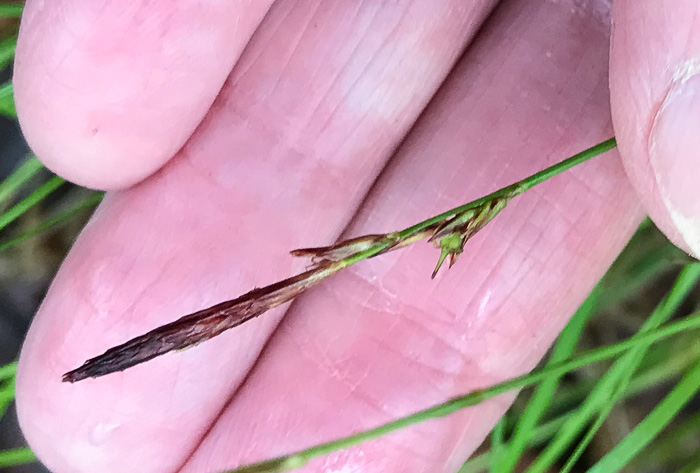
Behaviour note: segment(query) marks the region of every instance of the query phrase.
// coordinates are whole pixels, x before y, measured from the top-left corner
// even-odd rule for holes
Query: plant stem
[[[5,468],[17,466],[29,463],[36,461],[36,457],[30,449],[26,447],[22,447],[0,451],[0,468]]]
[[[512,379],[482,390],[477,390],[462,396],[456,397],[438,405],[428,408],[368,430],[322,444],[288,455],[227,471],[226,473],[277,473],[299,468],[312,459],[380,437],[424,421],[449,415],[457,411],[477,404],[509,391],[531,386],[552,376],[558,376],[590,364],[604,361],[630,349],[656,342],[667,337],[687,330],[700,328],[700,313],[652,331],[638,334],[631,338],[616,344],[589,351],[578,357],[517,378]]]
[[[11,18],[20,17],[22,13],[23,9],[23,3],[9,3],[0,5],[0,18]]]
[[[91,208],[99,204],[104,196],[102,192],[94,194],[70,208],[46,220],[39,225],[11,239],[0,243],[0,253],[27,239],[40,234],[56,226],[64,223],[79,212],[85,209]]]
[[[24,199],[6,212],[0,215],[0,230],[4,229],[4,228],[20,216],[30,208],[39,203],[67,181],[57,176],[54,176]]]
[[[42,164],[36,157],[31,156],[0,183],[0,204],[11,196],[24,184],[41,170],[44,168]],[[0,88],[0,98],[1,96],[3,88]]]
[[[6,82],[0,86],[0,114],[10,118],[16,119],[16,110],[14,102],[13,87],[11,82]],[[2,186],[1,182],[0,186]]]
[[[433,217],[400,231],[378,235],[368,235],[343,241],[329,247],[294,250],[292,255],[310,258],[313,264],[307,271],[258,289],[254,289],[236,298],[185,316],[109,349],[101,355],[91,358],[80,366],[64,374],[63,382],[75,382],[88,378],[93,378],[124,370],[174,350],[184,350],[255,318],[273,308],[290,301],[328,277],[358,262],[387,251],[406,247],[426,237],[442,250],[433,277],[448,255],[452,266],[467,240],[492,220],[505,206],[509,200],[542,182],[614,147],[616,139],[612,138],[502,189]],[[2,215],[0,215],[0,230],[2,227]]]
[[[512,472],[527,447],[542,416],[551,403],[558,388],[561,378],[556,375],[545,380],[538,385],[528,402],[527,406],[519,417],[519,421],[515,427],[512,436],[504,449],[505,453],[495,460],[498,468],[491,470],[495,473]],[[569,359],[573,354],[586,323],[592,315],[597,307],[600,293],[600,286],[597,286],[579,308],[567,325],[554,346],[551,356],[547,363],[547,367]]]
[[[4,381],[4,380],[12,378],[16,374],[17,368],[17,363],[18,362],[14,361],[1,366],[0,367],[0,381]]]
[[[673,389],[627,436],[590,469],[587,473],[610,473],[619,471],[623,468],[641,451],[678,415],[680,411],[697,393],[700,389],[700,359],[682,379],[681,379]]]
[[[698,351],[691,340],[680,358],[672,358],[642,373],[633,379],[622,397],[619,401],[628,399],[640,393],[676,378],[687,370],[698,358]],[[560,431],[563,425],[576,415],[578,411],[574,410],[560,415],[538,426],[533,432],[528,441],[528,447],[538,446],[552,439],[556,433]],[[458,473],[476,473],[487,470],[491,455],[490,450],[471,458],[463,466]],[[581,397],[574,392],[569,392],[564,395],[570,399],[560,404],[566,405],[582,402]],[[589,391],[593,389],[593,385],[585,385],[582,390]],[[696,335],[692,334],[689,338],[694,339]],[[697,422],[700,426],[700,416]],[[674,435],[679,432],[674,431]]]
[[[498,198],[513,198],[541,183],[588,160],[616,147],[616,139],[613,137],[532,175],[480,198],[437,215],[393,234],[393,240],[379,243],[371,248],[350,257],[344,260],[346,267],[371,257],[390,247],[396,241],[401,241],[416,235],[428,228],[439,223],[452,216],[482,206]]]
[[[540,455],[530,464],[526,471],[528,473],[543,473],[549,471],[574,440],[579,437],[591,420],[596,418],[572,455],[573,460],[567,463],[562,471],[568,471],[581,454],[615,404],[622,396],[630,380],[646,353],[648,346],[640,345],[619,358],[615,363],[603,376],[577,410],[576,415],[569,419]],[[695,286],[700,276],[700,264],[690,264],[681,272],[671,290],[654,310],[641,329],[641,333],[645,333],[656,328],[671,317]]]

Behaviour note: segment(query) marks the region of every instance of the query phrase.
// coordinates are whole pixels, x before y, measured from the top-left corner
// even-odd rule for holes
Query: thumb
[[[613,120],[624,165],[651,218],[670,240],[696,257],[700,255],[700,141],[700,3],[696,0],[622,0],[614,2],[610,73],[610,82]]]

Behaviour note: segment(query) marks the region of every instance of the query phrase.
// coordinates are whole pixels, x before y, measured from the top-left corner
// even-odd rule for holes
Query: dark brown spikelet
[[[81,366],[63,375],[63,381],[72,383],[86,378],[97,377],[129,368],[174,350],[182,350],[201,343],[260,315],[269,310],[293,299],[322,280],[346,267],[346,260],[379,245],[384,247],[369,258],[407,246],[427,237],[442,253],[431,277],[435,277],[445,258],[450,257],[450,268],[462,251],[467,240],[484,226],[504,208],[509,198],[505,197],[490,201],[482,205],[457,214],[444,221],[430,225],[409,235],[402,236],[398,233],[374,234],[345,240],[327,247],[299,249],[291,252],[293,256],[310,258],[313,267],[300,274],[259,289],[255,289],[237,298],[185,316],[108,350],[103,354],[88,360]]]
[[[121,371],[171,351],[189,348],[220,334],[291,300],[322,280],[343,268],[343,264],[324,261],[311,270],[262,288],[255,289],[237,298],[188,315],[110,349],[103,354],[88,360],[82,366],[64,374],[61,380],[72,383],[88,378],[94,378],[115,372]]]

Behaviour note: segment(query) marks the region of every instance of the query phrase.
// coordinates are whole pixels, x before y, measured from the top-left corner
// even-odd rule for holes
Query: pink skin
[[[157,170],[172,157],[191,135],[209,109],[231,69],[271,4],[273,0],[239,0],[205,3],[195,0],[153,2],[114,0],[90,1],[79,5],[65,0],[27,1],[16,56],[14,83],[19,119],[28,141],[46,166],[67,179],[88,187],[111,190],[129,187]],[[233,19],[237,28],[229,28]]]
[[[162,53],[151,36],[129,35],[128,52],[142,57],[101,77],[95,62],[114,66],[115,29],[106,27],[78,33],[56,20],[88,9],[82,2],[69,8],[50,1],[22,27],[16,79],[17,105],[29,143],[52,168],[88,186],[110,188],[131,186],[175,155],[163,169],[130,189],[109,194],[67,258],[33,324],[19,361],[17,408],[26,437],[39,456],[55,472],[179,471],[210,472],[279,454],[360,430],[531,369],[627,240],[643,213],[614,152],[562,175],[522,196],[471,242],[455,268],[428,281],[437,253],[425,244],[360,264],[299,299],[262,351],[286,309],[276,311],[189,351],[168,355],[121,373],[72,385],[60,383],[60,375],[88,357],[176,317],[286,276],[305,266],[285,255],[292,248],[330,243],[347,227],[348,236],[396,229],[516,180],[613,134],[607,88],[608,13],[601,2],[505,2],[473,41],[469,41],[495,2],[355,2],[324,2],[277,2],[255,30],[264,11],[240,5],[228,13],[168,12],[220,38],[219,48],[182,58]],[[513,398],[507,397],[313,462],[304,471],[452,471],[473,451]],[[639,182],[662,182],[663,158],[652,167],[634,127],[653,113],[634,95],[626,90],[613,96],[614,116],[628,172],[650,206],[664,201],[658,186],[645,188]],[[626,28],[650,27],[633,21],[635,2],[620,1],[614,41],[639,49],[662,36],[625,34]],[[206,116],[183,149],[175,153],[205,114],[232,64],[254,29],[255,34]],[[613,94],[616,77],[644,89],[637,70],[624,77],[618,47],[613,49]],[[155,63],[168,72],[155,89],[143,92]],[[55,36],[76,38],[68,53]],[[132,14],[117,16],[126,32]],[[93,119],[105,133],[90,134]],[[114,85],[133,88],[105,94]],[[169,37],[170,28],[152,33]],[[101,54],[87,58],[97,44]]]
[[[700,6],[696,0],[621,0],[614,2],[615,29],[612,38],[610,79],[613,118],[625,168],[634,186],[651,217],[673,242],[695,256],[700,255],[700,193],[698,189],[700,137],[700,17]]]

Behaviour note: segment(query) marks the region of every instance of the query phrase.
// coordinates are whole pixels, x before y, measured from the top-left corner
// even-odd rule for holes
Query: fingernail
[[[695,61],[686,64],[679,69],[653,122],[649,143],[650,161],[662,199],[672,219],[688,246],[695,255],[700,255],[700,62]]]

